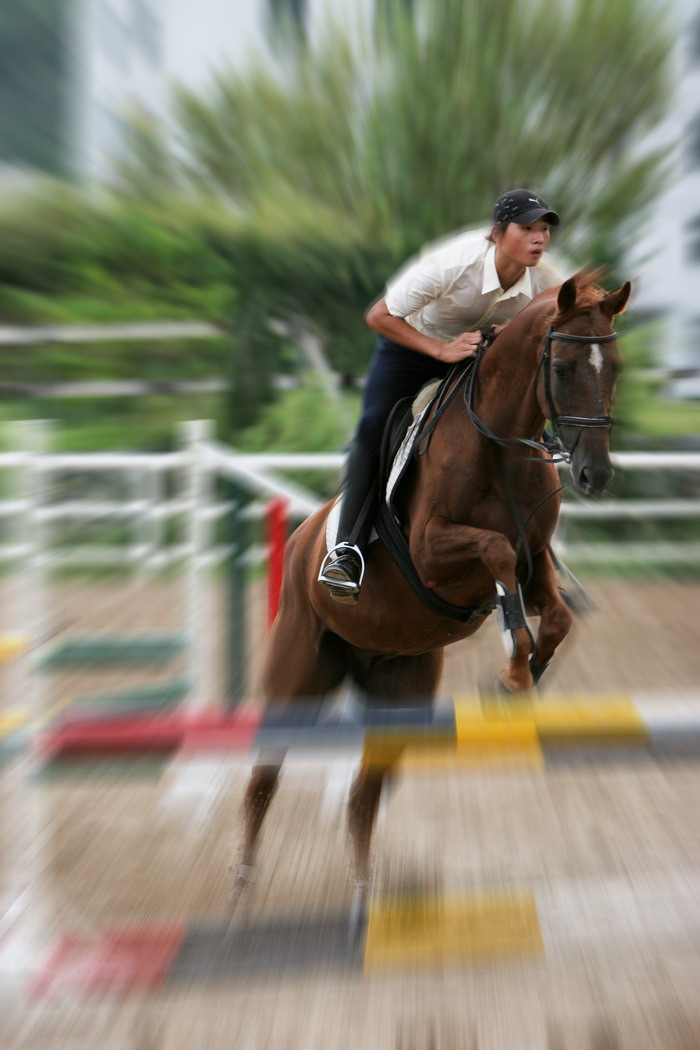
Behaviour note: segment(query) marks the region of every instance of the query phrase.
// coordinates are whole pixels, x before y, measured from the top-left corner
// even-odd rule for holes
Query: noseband
[[[610,429],[614,422],[613,416],[601,415],[584,417],[580,416],[559,415],[555,408],[551,390],[551,345],[553,340],[571,341],[590,345],[609,342],[617,339],[617,334],[613,332],[607,335],[595,336],[583,336],[557,332],[550,327],[546,334],[544,347],[538,365],[535,377],[536,382],[541,368],[544,379],[544,392],[548,415],[551,422],[559,454],[568,459],[572,450],[567,450],[559,430],[560,426],[573,426],[581,428],[604,427]]]

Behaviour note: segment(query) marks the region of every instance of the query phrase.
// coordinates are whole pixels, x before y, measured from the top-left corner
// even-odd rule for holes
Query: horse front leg
[[[371,745],[365,747],[360,767],[352,786],[348,802],[348,828],[352,842],[354,857],[353,889],[349,933],[351,941],[355,942],[365,928],[370,886],[370,871],[371,842],[385,778],[400,757],[404,747],[397,747],[395,755],[389,758],[385,755],[381,764],[374,758]]]
[[[529,692],[534,682],[530,668],[530,657],[533,647],[533,640],[525,621],[516,573],[516,555],[507,537],[501,533],[455,523],[445,517],[432,517],[420,537],[412,548],[414,562],[426,586],[433,588],[454,588],[467,582],[459,579],[459,567],[470,559],[478,559],[493,578],[499,606],[502,612],[502,630],[507,643],[508,665],[499,672],[498,681],[507,693]]]
[[[526,607],[541,616],[535,647],[530,663],[531,674],[536,685],[549,664],[555,651],[569,633],[573,620],[571,611],[561,596],[558,586],[555,567],[549,550],[545,549],[533,560],[533,570],[531,579],[525,591]]]

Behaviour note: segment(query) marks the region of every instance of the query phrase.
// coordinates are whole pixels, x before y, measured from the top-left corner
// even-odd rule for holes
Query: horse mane
[[[573,307],[568,311],[556,314],[552,321],[557,324],[563,323],[595,307],[607,294],[606,290],[599,283],[605,272],[603,267],[594,268],[587,268],[580,270],[572,276],[576,289],[576,301]]]
[[[539,316],[532,326],[538,337],[542,337],[549,326],[556,327],[596,307],[607,294],[606,290],[598,283],[604,275],[604,268],[585,268],[578,271],[570,278],[576,285],[576,300],[574,305],[569,311],[559,312],[557,308],[557,298],[561,285],[554,286],[542,292],[532,300],[532,308],[537,310]],[[530,312],[527,308],[520,316]]]

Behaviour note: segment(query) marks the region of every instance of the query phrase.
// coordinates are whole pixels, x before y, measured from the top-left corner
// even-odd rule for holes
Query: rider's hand
[[[448,343],[442,344],[442,348],[439,359],[444,362],[449,363],[455,363],[470,357],[475,356],[478,348],[482,341],[482,336],[480,331],[462,333],[455,339]]]

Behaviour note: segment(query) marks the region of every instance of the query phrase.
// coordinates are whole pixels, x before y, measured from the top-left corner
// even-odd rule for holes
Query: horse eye
[[[571,367],[569,363],[565,362],[555,362],[553,365],[553,370],[556,376],[561,378],[568,377],[571,371]]]

